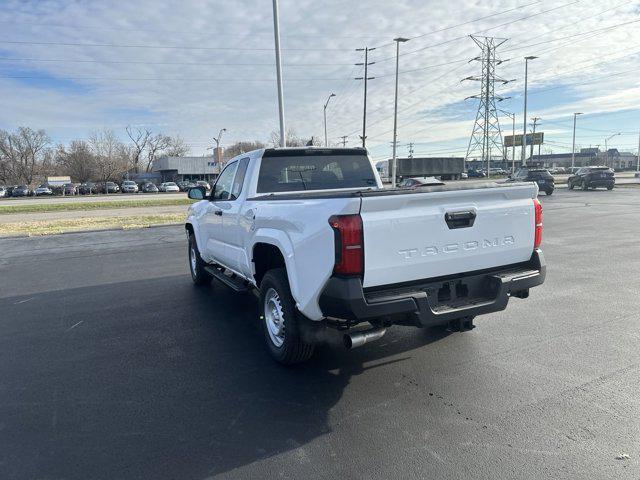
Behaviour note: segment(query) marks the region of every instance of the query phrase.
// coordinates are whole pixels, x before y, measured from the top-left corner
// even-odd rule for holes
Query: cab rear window
[[[377,184],[372,165],[366,155],[333,155],[305,154],[293,156],[266,156],[262,158],[257,187],[257,193],[296,192],[294,191],[376,187]]]

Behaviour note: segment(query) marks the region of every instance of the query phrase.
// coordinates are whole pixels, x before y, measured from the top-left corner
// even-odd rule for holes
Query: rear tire
[[[271,356],[278,362],[284,365],[290,365],[303,362],[309,359],[313,354],[315,346],[302,338],[301,323],[305,318],[297,311],[290,289],[285,268],[271,269],[265,274],[260,286],[260,318],[265,340]]]
[[[607,186],[607,190],[612,190],[614,187],[615,186]]]
[[[204,268],[206,264],[200,255],[195,237],[193,234],[189,234],[188,251],[189,267],[193,283],[198,286],[211,284],[212,277]]]
[[[568,183],[568,188],[569,190],[573,190],[574,187],[573,183],[569,182]]]
[[[585,182],[583,182],[582,185],[582,190],[585,191],[589,189],[587,188],[589,188],[587,183]]]
[[[553,190],[548,190],[545,192],[547,196],[549,196],[553,194]]]

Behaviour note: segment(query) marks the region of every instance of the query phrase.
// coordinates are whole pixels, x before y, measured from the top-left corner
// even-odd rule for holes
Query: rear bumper
[[[490,271],[474,272],[396,286],[364,291],[360,278],[345,278],[333,277],[329,279],[319,299],[319,304],[324,316],[358,322],[376,319],[383,319],[393,323],[412,324],[418,326],[430,326],[444,324],[452,320],[504,310],[511,296],[527,297],[529,288],[542,284],[546,274],[546,266],[541,250],[536,250],[529,261],[522,264],[498,268]]]
[[[586,180],[585,183],[586,183],[588,187],[605,187],[614,186],[615,184],[615,179],[594,179],[592,180]]]

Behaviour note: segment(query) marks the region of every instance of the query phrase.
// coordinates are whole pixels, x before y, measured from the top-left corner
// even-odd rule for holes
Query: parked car
[[[590,166],[588,167],[582,167],[576,171],[576,173],[570,176],[567,181],[567,185],[569,189],[580,187],[584,190],[601,187],[607,188],[607,190],[612,190],[615,185],[615,176],[614,172],[610,167],[604,166]]]
[[[13,188],[12,193],[12,197],[21,197],[32,196],[33,194],[32,190],[27,186],[25,185],[21,185]]]
[[[48,185],[44,184],[43,184],[39,186],[34,190],[34,195],[37,196],[45,196],[43,195],[49,196],[53,195],[53,191],[52,190]]]
[[[211,190],[211,188],[210,184],[206,181],[202,180],[198,180],[197,182],[196,180],[196,186],[201,186],[205,188],[207,190]]]
[[[486,177],[485,173],[479,170],[471,169],[469,169],[467,173],[468,174],[468,178],[484,178]]]
[[[136,182],[131,180],[126,180],[122,182],[120,189],[122,193],[138,193],[139,189],[139,188]]]
[[[555,180],[554,178],[547,169],[534,167],[536,168],[521,168],[516,171],[515,175],[511,176],[507,179],[507,182],[533,182],[537,184],[540,191],[544,191],[548,195],[552,195],[555,189]]]
[[[63,195],[68,196],[78,195],[77,187],[74,184],[70,183],[63,185]]]
[[[258,311],[266,347],[275,360],[286,365],[307,360],[314,352],[314,338],[327,337],[323,332],[332,329],[342,333],[345,346],[352,348],[382,337],[393,324],[421,327],[443,326],[464,331],[473,328],[473,316],[504,310],[511,298],[528,298],[530,288],[544,283],[546,268],[540,247],[542,236],[542,206],[536,197],[537,189],[532,183],[482,186],[466,183],[439,186],[435,192],[418,189],[386,190],[365,149],[355,148],[268,148],[245,153],[228,161],[208,196],[204,187],[190,188],[188,197],[197,201],[189,207],[185,227],[188,237],[188,264],[194,285],[206,285],[214,279],[236,291],[258,290]]]
[[[5,196],[8,197],[12,197],[13,195],[12,196],[13,190],[18,186],[12,185],[14,186],[8,186],[6,187],[6,191]]]
[[[7,188],[4,186],[0,186],[0,197],[6,197],[7,195]]]
[[[143,185],[140,192],[147,193],[158,193],[158,187],[154,184],[150,182],[148,182]]]
[[[444,182],[441,181],[434,177],[415,177],[403,179],[398,186],[401,188],[406,188],[413,189],[421,187],[431,186],[435,186],[444,185]]]
[[[86,195],[90,194],[97,193],[98,189],[98,187],[95,183],[91,182],[86,182],[81,184],[78,188],[78,193],[82,195]]]
[[[179,192],[180,190],[177,184],[173,182],[162,182],[158,188],[159,192]]]
[[[106,186],[104,182],[103,182],[98,185],[99,192],[102,193],[118,193],[120,190],[119,186],[114,182],[110,182],[106,182]]]
[[[182,191],[187,191],[191,188],[195,186],[195,183],[188,181],[181,181],[177,183],[177,184],[181,192]]]
[[[460,175],[460,179],[468,179],[469,177],[467,173],[466,172],[462,172]]]

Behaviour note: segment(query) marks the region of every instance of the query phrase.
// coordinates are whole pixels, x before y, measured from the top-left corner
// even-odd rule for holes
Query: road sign
[[[528,146],[533,144],[534,145],[540,145],[544,143],[544,132],[536,132],[535,135],[528,133],[526,141]],[[504,135],[504,147],[510,147],[514,146],[514,136],[510,135]],[[522,134],[517,134],[519,135],[515,135],[515,146],[522,146]]]

